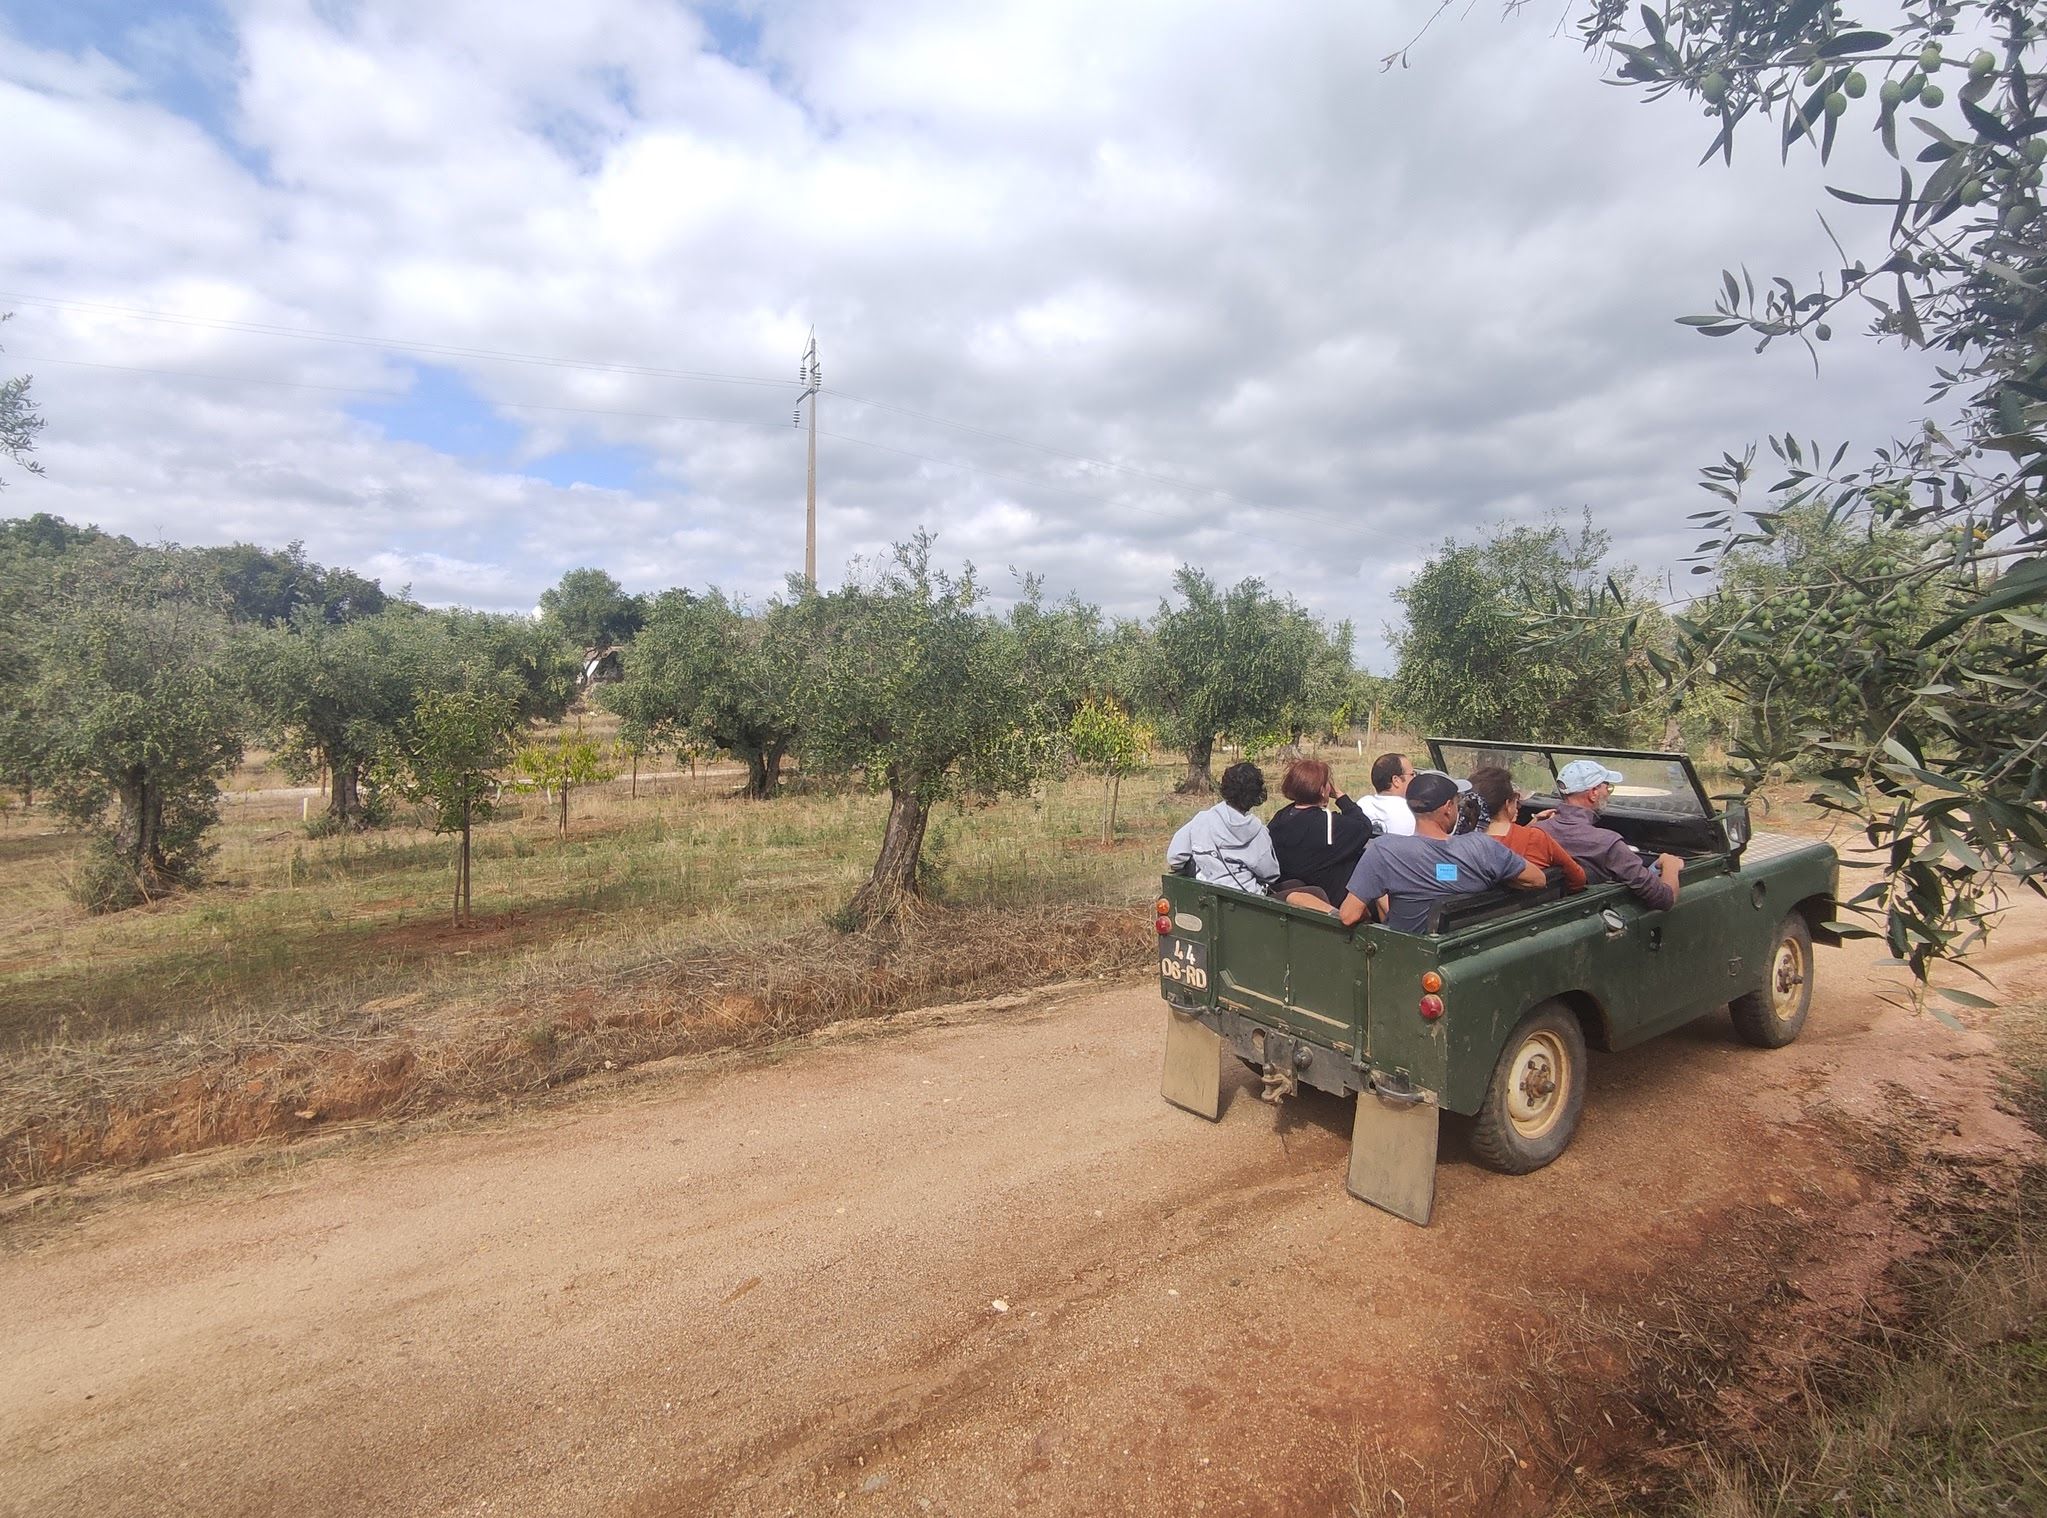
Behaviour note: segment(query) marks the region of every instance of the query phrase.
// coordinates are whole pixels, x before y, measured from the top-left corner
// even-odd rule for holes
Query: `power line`
[[[343,333],[162,311],[109,303],[0,291],[0,301],[117,315],[196,328],[362,346],[382,351],[403,352],[636,376],[765,387],[806,388],[806,381],[663,368]],[[1207,494],[1250,510],[1277,512],[1346,527],[1353,524],[1332,514],[1251,501],[1221,488],[1143,468],[1075,453],[999,430],[828,387],[814,386],[815,390],[860,405],[1030,449],[1046,455],[1184,491]],[[590,408],[585,414],[630,416],[646,414]]]
[[[1077,454],[997,430],[936,415],[893,403],[862,397],[828,387],[825,392],[841,399],[1028,448],[1048,455],[1182,489],[1211,494],[1251,509],[1285,510],[1246,500],[1222,489],[1132,466]]]
[[[538,354],[361,335],[150,310],[142,308],[0,291],[0,303],[18,303],[133,317],[144,320],[214,330],[299,339],[397,351],[648,377],[791,389],[791,382],[783,379],[622,364]]]
[[[16,354],[22,364],[51,364],[112,372],[359,395],[388,400],[407,400],[409,392],[293,381],[267,377],[169,369]],[[1052,492],[1145,515],[1169,518],[1177,513],[1129,504],[1112,497],[988,469],[962,461],[915,452],[860,437],[819,429],[820,437],[1029,488]],[[783,430],[781,424],[731,417],[697,416],[608,408],[574,407],[515,401],[492,401],[505,409],[669,422],[732,425],[767,430]]]
[[[414,398],[411,391],[293,381],[273,377],[225,374],[217,372],[180,370],[28,355],[15,355],[22,364],[49,364],[133,374],[307,390],[399,401]],[[778,431],[779,425],[747,418],[684,415],[611,408],[581,407],[493,399],[488,404],[505,409],[542,411],[576,415],[605,416],[669,422],[726,424]]]

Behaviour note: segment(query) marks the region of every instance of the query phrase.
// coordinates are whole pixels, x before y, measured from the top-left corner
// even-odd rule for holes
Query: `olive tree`
[[[376,759],[411,716],[423,691],[492,690],[507,701],[520,719],[559,720],[573,698],[578,665],[573,652],[553,632],[529,619],[457,610],[427,613],[405,603],[391,603],[371,615],[338,620],[328,604],[302,599],[282,628],[267,631],[253,644],[251,670],[261,707],[287,772],[301,779],[329,775],[328,827],[364,827],[379,819],[372,788]]]
[[[1149,758],[1154,734],[1147,725],[1133,718],[1113,698],[1086,698],[1067,724],[1067,737],[1076,761],[1103,779],[1102,842],[1113,842],[1121,780],[1140,772]]]
[[[15,376],[0,382],[0,453],[16,466],[31,474],[42,474],[42,465],[32,457],[37,439],[45,424],[30,395],[32,380],[30,376]],[[0,313],[0,323],[11,319],[11,313]],[[5,487],[5,478],[0,476],[0,489]]]
[[[569,570],[557,585],[540,594],[539,603],[543,620],[555,627],[579,649],[602,648],[631,640],[643,624],[646,610],[643,598],[626,594],[618,582],[604,570],[586,567]]]
[[[1634,584],[1633,570],[1604,566],[1608,537],[1587,523],[1574,535],[1557,522],[1499,528],[1475,543],[1448,539],[1395,594],[1405,613],[1405,626],[1392,638],[1398,661],[1394,681],[1394,700],[1410,719],[1434,730],[1509,741],[1549,738],[1575,742],[1616,744],[1647,738],[1652,714],[1641,708],[1628,674],[1648,674],[1647,651],[1658,632],[1653,617],[1606,613],[1570,623],[1569,634],[1531,642],[1524,633],[1527,620],[1556,613],[1560,601],[1597,583]]]
[[[51,573],[39,592],[13,599],[4,629],[11,648],[11,721],[0,729],[0,741],[14,749],[8,763],[37,777],[59,817],[91,834],[94,842],[76,883],[78,897],[95,911],[123,908],[195,880],[206,852],[202,836],[216,820],[220,782],[240,760],[248,706],[243,666],[230,623],[216,608],[195,597],[174,555],[111,544],[92,547]]]
[[[498,791],[496,775],[511,759],[519,720],[515,698],[487,683],[467,690],[422,690],[414,707],[385,746],[379,765],[390,784],[408,799],[427,807],[435,832],[459,834],[453,893],[453,920],[459,925],[471,916],[470,871],[473,825],[492,816]]]
[[[567,838],[572,789],[613,779],[619,771],[612,749],[585,735],[578,729],[535,739],[519,747],[511,762],[516,785],[523,790],[540,790],[553,797],[557,805],[557,836]]]
[[[620,717],[625,739],[643,746],[661,744],[696,753],[706,748],[727,750],[747,766],[746,796],[771,799],[779,790],[781,766],[797,734],[791,689],[794,674],[789,645],[791,612],[780,605],[755,615],[714,588],[701,596],[677,589],[657,597],[624,660],[622,680],[598,691],[597,702]]]
[[[1009,624],[982,611],[982,590],[969,567],[955,577],[931,565],[931,538],[921,533],[883,562],[830,595],[808,595],[793,604],[790,617],[798,656],[794,689],[800,751],[806,770],[861,774],[869,786],[889,794],[889,810],[877,862],[846,910],[851,922],[868,925],[889,919],[923,894],[922,850],[932,807],[950,798],[1026,793],[1053,762],[1068,693],[1032,661],[1025,639]]]
[[[1212,754],[1219,735],[1228,734],[1252,743],[1274,739],[1306,696],[1322,631],[1296,602],[1271,594],[1260,579],[1249,578],[1224,592],[1203,572],[1183,565],[1174,578],[1180,605],[1164,600],[1153,622],[1142,680],[1145,710],[1156,719],[1161,737],[1187,754],[1186,774],[1178,788],[1183,794],[1213,791]]]
[[[1359,701],[1360,675],[1354,665],[1354,626],[1347,619],[1326,630],[1317,628],[1302,689],[1282,714],[1279,730],[1290,750],[1298,751],[1306,740],[1335,736],[1350,725],[1353,712]]]
[[[372,616],[335,625],[311,608],[301,608],[286,629],[267,632],[256,645],[252,671],[267,722],[277,737],[279,757],[292,777],[307,781],[324,772],[329,778],[328,827],[362,827],[379,815],[366,788],[376,756],[411,711],[426,678],[439,625],[404,607],[392,607]]]
[[[187,550],[220,588],[232,619],[276,627],[311,617],[333,625],[377,614],[391,602],[378,582],[342,568],[328,568],[310,560],[302,542],[294,541],[279,551],[247,543]]]
[[[1910,704],[1921,678],[1915,644],[1939,619],[1956,585],[1915,579],[1901,584],[1900,571],[1921,559],[1926,547],[1920,531],[1882,527],[1867,531],[1811,504],[1785,512],[1765,541],[1739,547],[1724,558],[1714,590],[1683,612],[1692,638],[1715,648],[1712,676],[1685,693],[1693,705],[1724,691],[1738,702],[1730,752],[1758,777],[1775,766],[1810,768],[1819,762],[1809,734],[1850,730],[1875,713],[1892,718]],[[1851,622],[1859,631],[1852,641],[1841,636]]]
[[[455,608],[433,614],[424,633],[425,664],[422,684],[446,692],[489,688],[508,701],[519,720],[560,721],[578,696],[581,662],[579,654],[558,629],[541,620]]]
[[[1789,514],[1811,506],[1875,541],[1885,528],[1918,533],[1918,550],[1888,566],[1811,584],[1808,599],[1832,613],[1774,633],[1763,626],[1766,598],[1729,624],[1680,616],[1673,689],[1713,683],[1723,650],[1759,637],[1773,640],[1784,658],[1843,668],[1882,638],[1894,595],[1930,594],[1942,613],[1905,648],[1887,646],[1896,700],[1834,708],[1806,742],[1828,774],[1820,800],[1855,817],[1890,868],[1858,896],[1895,954],[1924,980],[1934,960],[1957,957],[1980,937],[2006,880],[2047,892],[2047,741],[2038,716],[2047,696],[2047,623],[2032,609],[2047,596],[2047,234],[2040,197],[2047,158],[2047,18],[2038,7],[1993,0],[1904,0],[1865,23],[1834,2],[1747,7],[1695,0],[1644,7],[1599,0],[1581,22],[1586,43],[1616,60],[1621,80],[1660,98],[1688,99],[1706,120],[1709,159],[1760,129],[1772,151],[1816,153],[1825,163],[1844,132],[1869,132],[1899,165],[1895,179],[1829,185],[1834,201],[1878,209],[1880,216],[1850,228],[1837,271],[1814,280],[1725,273],[1710,311],[1681,319],[1708,337],[1801,344],[1814,360],[1858,311],[1867,337],[1939,354],[1928,420],[1900,419],[1897,441],[1861,457],[1773,438],[1778,465],[1759,475],[1754,447],[1706,468],[1699,574],[1725,574],[1731,557],[1768,542]]]

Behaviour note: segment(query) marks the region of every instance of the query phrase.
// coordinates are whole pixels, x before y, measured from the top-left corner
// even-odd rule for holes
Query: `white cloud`
[[[40,145],[0,185],[0,290],[287,327],[784,381],[815,322],[827,367],[819,509],[826,569],[929,525],[944,555],[1030,569],[1124,614],[1149,611],[1183,558],[1228,579],[1252,572],[1357,626],[1368,658],[1398,582],[1443,533],[1589,504],[1629,557],[1664,566],[1687,550],[1694,467],[1773,428],[1877,441],[1915,412],[1924,371],[1894,354],[1841,345],[1818,384],[1800,355],[1711,345],[1673,326],[1730,263],[1807,275],[1828,265],[1816,167],[1760,152],[1694,170],[1707,134],[1698,118],[1611,88],[1549,18],[1444,20],[1403,71],[1377,65],[1415,22],[1375,6],[802,4],[761,11],[753,68],[719,54],[697,16],[656,0],[570,6],[364,0],[350,7],[248,3],[224,30],[170,20],[76,58],[23,44],[0,51],[0,131]],[[151,537],[288,541],[439,598],[524,608],[567,567],[596,562],[638,589],[679,583],[769,594],[802,553],[802,437],[786,425],[792,389],[441,356],[523,439],[494,460],[385,436],[350,410],[415,383],[407,354],[16,301],[5,362],[36,368],[48,477],[13,482],[0,510],[48,510]],[[632,488],[561,487],[526,471],[557,449],[638,449],[651,463]],[[146,51],[189,55],[231,140],[161,105]],[[327,390],[28,363],[33,358],[265,379]]]

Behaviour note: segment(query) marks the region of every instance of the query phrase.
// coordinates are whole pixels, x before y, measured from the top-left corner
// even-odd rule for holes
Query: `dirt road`
[[[1508,1180],[1476,1169],[1448,1137],[1434,1228],[1417,1230],[1344,1196],[1348,1106],[1309,1093],[1276,1114],[1233,1072],[1225,1119],[1213,1127],[1156,1097],[1162,1014],[1150,983],[1071,992],[818,1042],[764,1065],[647,1073],[564,1111],[265,1172],[200,1194],[116,1204],[0,1260],[0,1510],[10,1514],[865,1513],[1341,1513],[1373,1483],[1414,1485],[1475,1459],[1511,1483],[1520,1454],[1480,1431],[1548,1321],[1581,1298],[1651,1320],[1672,1293],[1717,1291],[1726,1303],[1850,1300],[1905,1238],[1844,1146],[1861,1122],[1913,1113],[1916,1142],[1976,1162],[2024,1146],[2023,1130],[1995,1108],[1985,1042],[1885,1008],[1873,996],[1869,954],[1821,951],[1821,988],[1805,1039],[1778,1054],[1739,1047],[1723,1014],[1632,1054],[1595,1057],[1585,1123],[1574,1149],[1544,1173]],[[2037,994],[2047,981],[2041,914],[2011,926],[1993,957],[2009,991]]]

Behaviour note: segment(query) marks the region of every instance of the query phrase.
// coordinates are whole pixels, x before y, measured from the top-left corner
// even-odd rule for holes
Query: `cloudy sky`
[[[1148,613],[1184,561],[1232,580],[1251,573],[1360,629],[1360,661],[1382,669],[1393,592],[1445,534],[1585,507],[1645,569],[1674,567],[1690,546],[1696,467],[1769,431],[1878,443],[1920,412],[1926,371],[1894,350],[1837,341],[1819,378],[1803,353],[1697,338],[1672,319],[1706,307],[1723,265],[1809,277],[1836,264],[1816,217],[1818,165],[1780,166],[1759,135],[1732,168],[1695,165],[1710,133],[1691,108],[1611,87],[1553,10],[1449,12],[1400,68],[1381,68],[1434,4],[846,0],[688,7],[673,0],[65,0],[0,0],[0,302],[4,373],[34,373],[46,477],[9,476],[0,513],[51,512],[150,540],[289,542],[434,601],[523,610],[569,567],[601,565],[634,590],[714,584],[762,599],[802,564],[804,442],[790,424],[800,355],[813,325],[821,348],[820,579],[924,526],[1003,586],[1012,565],[1121,613]]]

